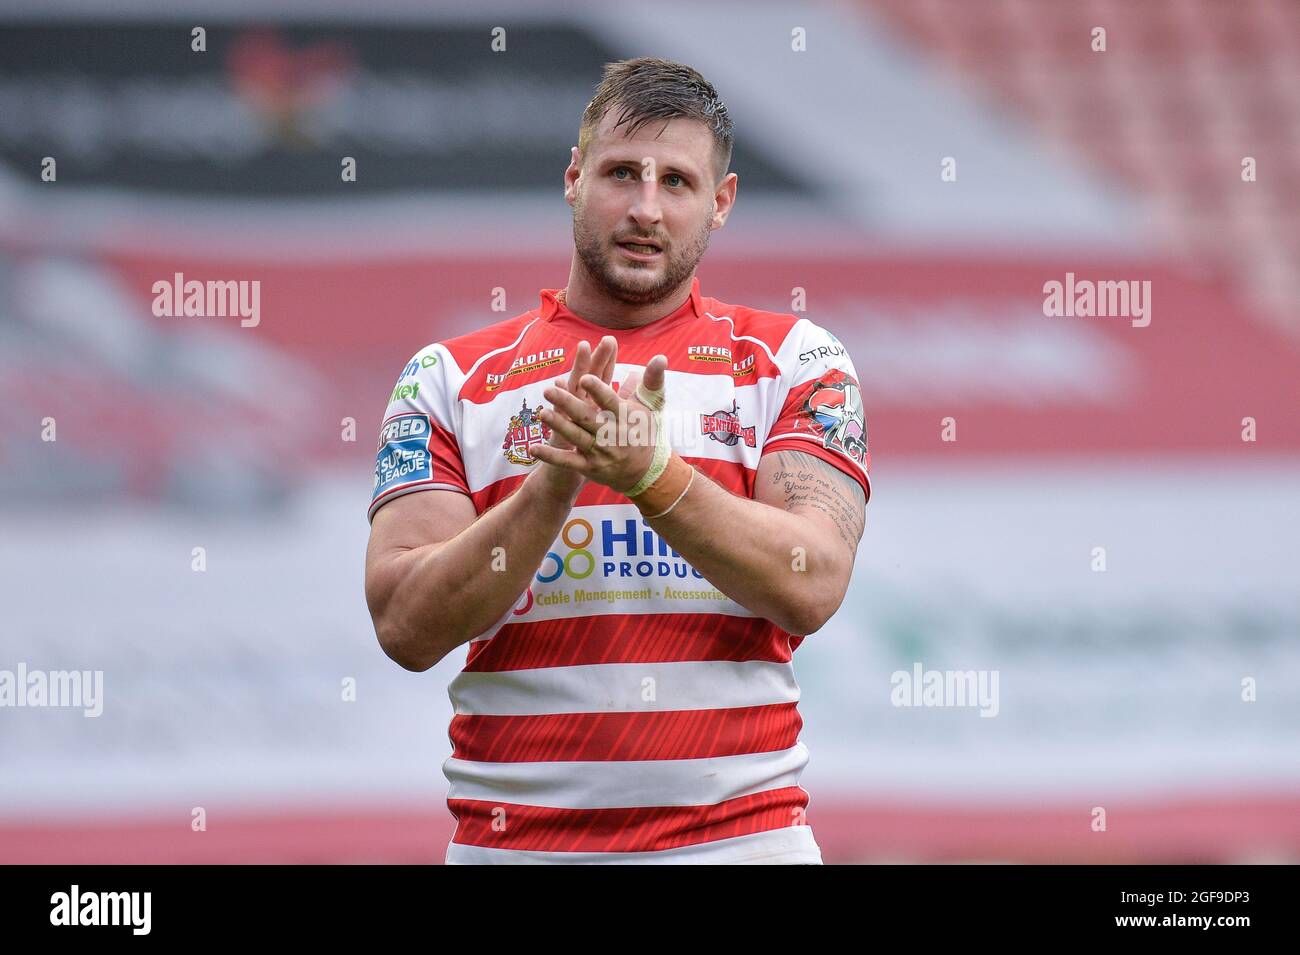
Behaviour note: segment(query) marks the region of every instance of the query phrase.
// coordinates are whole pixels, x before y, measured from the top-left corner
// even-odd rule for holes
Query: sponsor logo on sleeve
[[[420,386],[418,382],[410,384],[398,384],[394,389],[390,397],[390,404],[399,400],[414,398],[418,396]]]
[[[399,400],[409,399],[418,397],[420,386],[418,381],[407,383],[409,379],[417,374],[421,369],[431,367],[437,364],[438,358],[434,353],[422,356],[418,356],[407,363],[399,376],[389,401],[390,404]]]
[[[514,464],[530,467],[537,463],[537,459],[533,458],[530,450],[533,445],[544,442],[550,438],[550,429],[545,426],[538,417],[544,406],[529,409],[526,398],[522,400],[521,410],[512,416],[508,425],[502,447],[505,457]]]
[[[867,431],[859,384],[854,378],[835,368],[822,375],[805,399],[803,412],[810,428],[821,436],[825,447],[843,454],[865,468],[867,449]]]
[[[846,355],[846,350],[837,338],[833,334],[826,332],[831,344],[818,346],[799,354],[800,365],[805,364],[818,360],[827,360]]]
[[[412,359],[404,368],[398,378],[399,385],[403,380],[416,374],[423,368],[428,368],[437,364],[438,359],[436,354],[429,354]]]
[[[734,398],[731,410],[719,410],[711,414],[700,414],[701,433],[714,440],[729,446],[734,446],[743,440],[745,445],[752,448],[756,446],[755,428],[742,426],[738,414],[738,404]]]
[[[377,498],[395,488],[406,484],[429,480],[433,477],[429,444],[432,432],[429,415],[415,413],[394,416],[383,424],[377,446],[373,498]]]

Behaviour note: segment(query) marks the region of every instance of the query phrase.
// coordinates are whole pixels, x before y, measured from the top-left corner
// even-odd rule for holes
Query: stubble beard
[[[630,305],[647,305],[663,300],[690,277],[707,249],[711,235],[711,213],[694,236],[679,250],[674,246],[665,250],[666,262],[660,278],[653,280],[651,268],[634,271],[616,267],[614,261],[618,246],[584,227],[583,203],[579,198],[573,208],[573,232],[575,249],[589,275],[612,299]]]

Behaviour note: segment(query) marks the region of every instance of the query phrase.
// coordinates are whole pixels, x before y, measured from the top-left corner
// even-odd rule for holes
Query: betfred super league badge
[[[867,437],[865,419],[860,389],[857,380],[837,369],[831,369],[816,382],[804,402],[804,412],[811,420],[812,429],[820,434],[827,449],[838,451],[864,467],[867,451]]]
[[[550,431],[541,421],[538,416],[544,407],[540,405],[530,410],[525,397],[520,411],[511,417],[502,446],[503,453],[510,462],[521,466],[530,467],[537,463],[530,450],[534,444],[542,443],[549,439]]]
[[[374,472],[373,500],[405,484],[427,482],[432,479],[432,458],[429,446],[432,431],[430,417],[422,412],[394,415],[383,423],[376,450],[376,462]]]

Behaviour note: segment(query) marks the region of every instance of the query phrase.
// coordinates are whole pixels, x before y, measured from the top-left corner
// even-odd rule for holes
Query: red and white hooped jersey
[[[465,667],[448,687],[453,707],[448,805],[459,823],[446,857],[449,863],[576,862],[821,862],[806,814],[808,795],[798,784],[809,754],[802,741],[792,654],[804,637],[787,633],[718,592],[643,521],[637,508],[620,494],[589,481],[526,593],[495,625],[469,642]],[[759,458],[770,450],[793,449],[816,455],[853,477],[870,494],[866,423],[854,365],[836,337],[806,319],[703,298],[695,277],[688,300],[673,313],[635,330],[610,330],[584,321],[567,308],[557,290],[542,290],[540,308],[421,350],[408,362],[395,386],[380,432],[370,515],[397,496],[435,487],[467,493],[480,514],[512,493],[537,463],[528,450],[550,434],[538,419],[546,386],[570,370],[577,343],[611,334],[619,341],[615,384],[659,353],[667,355],[665,423],[674,449],[697,470],[733,493],[752,498]]]

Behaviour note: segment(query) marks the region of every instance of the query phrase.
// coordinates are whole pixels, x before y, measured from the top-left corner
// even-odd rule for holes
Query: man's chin
[[[661,264],[633,265],[619,263],[614,265],[611,271],[619,281],[630,287],[649,289],[662,283],[666,268]]]
[[[644,304],[656,301],[665,296],[669,290],[664,287],[664,268],[658,265],[645,268],[630,267],[618,265],[606,273],[610,280],[610,291],[615,292],[622,301],[637,304]]]

